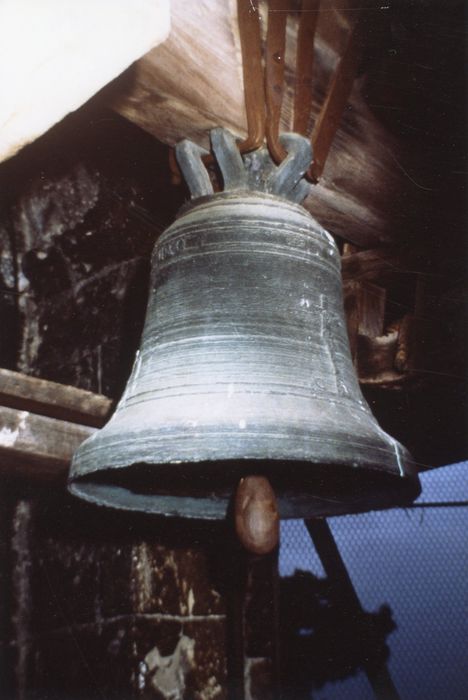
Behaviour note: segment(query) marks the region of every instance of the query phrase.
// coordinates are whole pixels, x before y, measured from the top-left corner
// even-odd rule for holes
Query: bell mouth
[[[410,471],[404,475],[394,474],[360,465],[324,464],[296,461],[250,460],[223,460],[225,461],[155,465],[142,463],[119,469],[110,468],[75,478],[68,486],[72,494],[92,503],[109,507],[168,517],[179,517],[203,520],[220,520],[225,518],[231,506],[239,480],[248,475],[262,475],[268,478],[277,496],[280,518],[285,519],[296,518],[327,517],[395,507],[408,507],[421,491],[417,476]]]

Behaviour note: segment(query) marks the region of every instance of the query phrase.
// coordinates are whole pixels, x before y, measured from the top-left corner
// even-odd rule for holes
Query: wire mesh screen
[[[423,473],[421,477],[423,492],[414,507],[332,518],[327,521],[362,609],[347,607],[325,575],[324,569],[303,521],[282,522],[280,561],[282,625],[283,633],[284,681],[286,698],[312,698],[316,700],[371,700],[376,697],[399,697],[403,700],[465,700],[468,696],[468,621],[466,616],[468,600],[468,462]],[[387,690],[379,691],[373,682],[382,671],[387,679]]]

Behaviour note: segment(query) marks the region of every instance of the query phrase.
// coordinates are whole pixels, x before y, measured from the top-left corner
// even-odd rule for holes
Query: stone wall
[[[2,698],[72,700],[144,698],[222,698],[226,696],[226,639],[225,586],[217,561],[222,531],[163,525],[156,520],[129,518],[85,506],[67,496],[63,489],[5,479],[1,484],[0,587]],[[102,393],[117,400],[125,384],[142,329],[146,303],[150,253],[158,232],[171,220],[186,194],[170,184],[167,149],[129,123],[91,103],[64,121],[0,168],[0,245],[0,366]]]

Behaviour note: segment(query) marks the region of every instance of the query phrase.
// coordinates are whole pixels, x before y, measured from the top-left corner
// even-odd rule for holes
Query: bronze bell
[[[232,136],[221,128],[211,131],[212,146],[224,181],[224,191],[215,194],[202,160],[203,150],[186,140],[177,147],[177,158],[191,189],[192,201],[183,207],[176,221],[160,237],[153,252],[151,289],[142,341],[126,389],[109,423],[82,444],[73,458],[69,488],[72,493],[94,503],[148,513],[206,519],[224,518],[240,478],[251,473],[267,475],[275,490],[282,518],[300,518],[362,511],[411,502],[420,491],[415,466],[406,450],[379,427],[360,391],[349,348],[343,309],[339,252],[333,239],[300,204],[310,187],[302,178],[312,159],[309,141],[295,134],[283,134],[282,142],[289,155],[277,168],[263,149],[242,159]]]

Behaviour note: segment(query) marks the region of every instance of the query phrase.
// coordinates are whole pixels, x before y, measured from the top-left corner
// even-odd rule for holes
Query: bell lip
[[[247,189],[242,189],[218,192],[211,193],[186,202],[181,206],[176,215],[176,221],[180,218],[200,207],[204,207],[208,204],[218,202],[231,202],[243,200],[252,200],[268,201],[278,204],[312,220],[321,230],[323,227],[318,222],[304,206],[279,195],[253,190]]]
[[[270,464],[273,468],[279,464],[288,464],[293,467],[301,464],[313,468],[324,464],[347,469],[359,468],[400,477],[418,476],[417,464],[404,446],[384,431],[377,423],[369,410],[363,411],[373,432],[370,436],[354,434],[346,430],[340,433],[310,432],[307,423],[295,428],[281,423],[270,425],[268,430],[254,425],[246,433],[246,426],[225,426],[224,431],[218,427],[192,427],[189,431],[179,426],[166,435],[156,428],[149,432],[142,426],[137,430],[125,432],[122,425],[125,421],[124,410],[120,414],[120,424],[114,415],[104,428],[86,439],[75,452],[71,464],[69,476],[70,481],[108,471],[130,469],[133,465],[144,464],[159,471],[188,468],[191,475],[196,476],[203,465],[210,467],[221,464],[242,465],[238,472],[242,472],[245,464]],[[342,412],[347,407],[342,405]]]
[[[305,463],[298,460],[260,460],[254,461],[246,459],[244,468],[233,474],[232,482],[222,491],[202,495],[148,492],[130,489],[125,484],[98,478],[110,472],[115,476],[115,467],[98,473],[71,476],[67,487],[71,494],[91,503],[112,508],[144,513],[154,516],[186,518],[198,520],[221,520],[226,517],[239,479],[247,474],[262,473],[269,477],[277,493],[280,517],[284,519],[297,518],[326,517],[399,507],[408,507],[420,493],[421,489],[415,463],[411,460],[405,461],[406,471],[402,474],[370,468],[362,465],[353,467],[348,464],[316,464],[307,462],[309,483],[301,491],[294,482],[285,488],[280,487],[273,471],[257,469],[261,461],[270,467],[288,468],[288,479],[291,466],[301,467]],[[328,469],[332,470],[331,476],[340,480],[345,475],[345,489],[340,493],[330,492],[327,478],[325,483],[323,479]],[[140,466],[154,471],[156,480],[161,474],[159,464],[140,464],[116,469],[132,477],[131,471]],[[190,475],[196,476],[197,467],[202,472],[207,462],[170,464],[162,465],[167,469],[184,466],[189,468]],[[242,460],[214,460],[209,466],[222,469],[227,462],[237,466]]]

